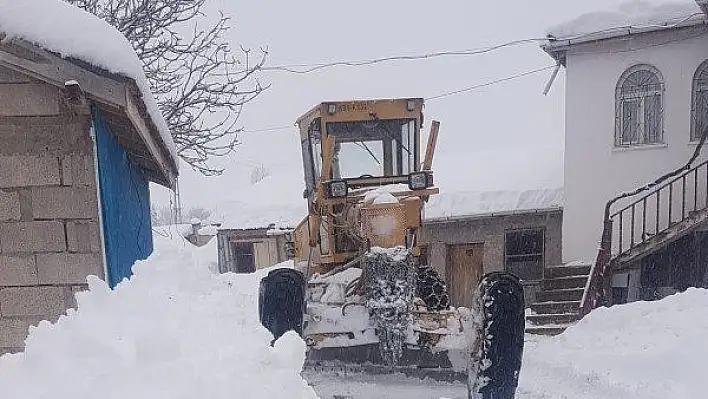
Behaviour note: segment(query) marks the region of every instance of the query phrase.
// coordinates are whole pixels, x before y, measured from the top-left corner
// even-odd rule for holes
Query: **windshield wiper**
[[[406,151],[406,152],[410,157],[410,150],[404,146],[400,140],[393,134],[388,130],[385,124],[386,123],[380,123],[380,125],[379,125],[384,132],[388,137],[396,142],[399,146],[401,148]],[[377,118],[376,119],[377,121],[381,121]]]
[[[377,163],[379,165],[381,165],[381,163],[374,153],[370,150],[368,146],[363,142],[355,142],[357,145],[365,149],[374,159]]]

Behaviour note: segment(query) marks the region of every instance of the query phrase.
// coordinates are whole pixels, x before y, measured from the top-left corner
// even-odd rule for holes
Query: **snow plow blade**
[[[338,337],[327,346],[327,341],[314,342],[317,335],[327,336],[332,334],[303,333],[306,296],[306,285],[302,273],[292,269],[276,269],[262,279],[259,292],[259,314],[263,325],[271,331],[275,339],[292,329],[309,341],[304,370],[311,373],[358,374],[380,375],[385,374],[401,374],[409,377],[449,382],[467,382],[469,399],[513,399],[517,387],[523,352],[525,319],[523,289],[518,278],[510,274],[497,272],[485,274],[475,292],[476,308],[467,315],[460,313],[460,309],[428,311],[411,310],[412,324],[407,323],[404,308],[393,311],[384,305],[383,321],[393,322],[393,329],[403,333],[403,328],[408,325],[406,337],[394,337],[394,344],[381,345],[381,335],[373,330],[389,327],[382,323],[377,323],[370,333],[359,336],[359,341],[345,332],[333,333]],[[365,285],[380,293],[382,288],[389,293],[388,283],[413,282],[415,278],[405,271],[394,269],[411,267],[410,258],[401,257],[402,263],[390,263],[385,255],[377,254],[366,267],[371,275],[379,276]],[[460,330],[455,331],[447,329],[440,335],[439,328],[425,329],[432,320],[453,320],[453,324],[459,324]],[[343,321],[326,312],[322,314],[313,313],[311,321],[317,323],[331,318],[335,325]],[[453,338],[453,342],[467,342],[462,346],[452,346],[447,350],[437,344],[444,338]],[[369,306],[372,299],[378,304],[387,305],[388,301],[376,295],[369,295]],[[328,307],[328,312],[334,310],[344,317],[344,308]],[[411,293],[407,290],[394,296],[410,297]],[[360,305],[364,318],[369,312],[364,305]],[[392,347],[397,353],[392,357],[389,351]],[[418,338],[411,341],[411,332]]]
[[[309,372],[318,373],[332,373],[338,375],[360,374],[375,375],[400,374],[410,378],[427,379],[443,382],[459,382],[464,383],[468,378],[466,372],[459,371],[454,369],[446,353],[432,353],[428,351],[409,349],[404,349],[399,365],[395,366],[386,365],[384,360],[380,356],[380,349],[378,343],[350,348],[330,348],[310,349],[307,354],[304,369]]]
[[[422,380],[429,379],[435,381],[453,383],[464,383],[467,379],[467,373],[465,373],[447,368],[423,368],[416,366],[399,366],[391,367],[380,364],[375,364],[368,362],[358,364],[335,361],[321,361],[311,360],[308,355],[308,360],[305,361],[304,371],[309,373],[320,374],[332,374],[342,376],[361,374],[370,375],[403,375],[409,378],[414,378]],[[378,350],[378,346],[373,349]]]

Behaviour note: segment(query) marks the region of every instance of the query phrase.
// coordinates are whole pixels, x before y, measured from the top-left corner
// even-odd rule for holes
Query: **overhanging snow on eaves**
[[[641,25],[631,25],[619,26],[587,33],[580,33],[568,36],[556,37],[551,33],[547,36],[547,40],[540,45],[541,49],[548,54],[560,64],[565,65],[565,53],[574,46],[587,43],[598,42],[654,32],[673,30],[679,30],[694,27],[704,26],[708,27],[708,20],[704,10],[704,13],[699,12],[691,14],[681,19],[664,21],[660,23]]]

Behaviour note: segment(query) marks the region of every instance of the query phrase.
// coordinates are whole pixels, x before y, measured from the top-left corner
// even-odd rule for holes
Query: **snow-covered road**
[[[378,376],[354,375],[340,376],[329,374],[313,374],[303,373],[303,377],[312,385],[321,399],[403,399],[437,399],[441,398],[458,399],[466,399],[466,387],[461,384],[453,384],[394,376]]]
[[[517,399],[657,399],[660,397],[619,386],[610,384],[599,375],[591,376],[575,374],[567,365],[554,364],[553,360],[543,356],[539,349],[539,344],[551,338],[530,335],[526,337],[524,361],[519,388],[517,392]],[[467,399],[465,385],[460,383],[455,384],[397,376],[370,376],[359,374],[337,375],[332,373],[318,374],[304,372],[303,376],[322,399]]]

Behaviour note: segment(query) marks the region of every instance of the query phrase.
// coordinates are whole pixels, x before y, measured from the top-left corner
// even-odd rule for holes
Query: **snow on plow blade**
[[[309,372],[344,374],[402,374],[412,377],[451,382],[467,382],[469,399],[513,399],[517,387],[522,358],[525,320],[523,289],[518,279],[509,273],[492,273],[485,275],[475,292],[476,304],[475,309],[430,310],[413,306],[405,335],[401,338],[395,365],[381,348],[380,335],[376,330],[381,327],[371,315],[366,303],[343,305],[326,304],[321,302],[305,304],[308,295],[303,275],[292,269],[276,269],[261,281],[259,307],[261,323],[273,333],[275,340],[291,329],[296,331],[307,341],[308,349],[305,367]],[[411,280],[407,274],[403,273],[404,280]]]

